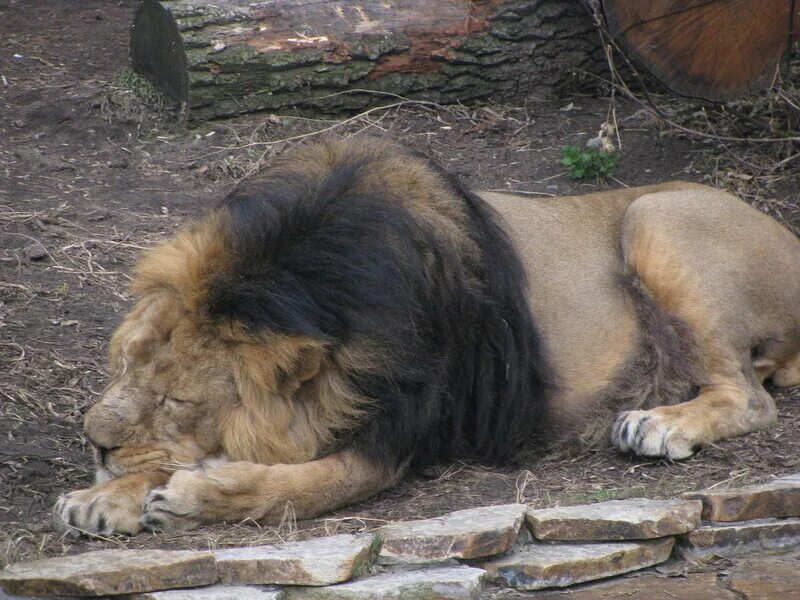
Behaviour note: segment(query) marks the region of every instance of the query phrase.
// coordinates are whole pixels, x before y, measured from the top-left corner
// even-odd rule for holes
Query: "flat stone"
[[[659,540],[585,544],[531,544],[520,548],[506,556],[498,558],[483,564],[489,579],[499,584],[523,590],[535,590],[552,587],[564,587],[575,584],[608,577],[648,567],[664,561],[669,557],[674,543],[674,538],[666,538]]]
[[[187,589],[171,590],[132,595],[127,597],[126,600],[286,600],[286,593],[277,588],[271,587],[244,586],[232,585],[215,585],[215,586]]]
[[[535,594],[536,600],[737,600],[738,596],[723,587],[713,573],[691,573],[684,577],[666,577],[654,575],[626,578],[598,583],[582,589],[572,590],[566,595],[563,591],[541,592]]]
[[[43,259],[47,257],[48,253],[44,246],[40,243],[36,242],[23,248],[23,252],[26,258],[32,261],[38,261]]]
[[[322,588],[293,588],[287,590],[288,598],[292,600],[377,600],[478,600],[481,596],[485,572],[481,569],[464,566],[447,566],[408,571],[392,571],[356,581]]]
[[[586,505],[531,510],[527,512],[526,520],[534,536],[543,540],[584,541],[651,539],[684,533],[699,526],[702,505],[700,501],[674,499],[666,500],[634,499],[618,500]]]
[[[794,475],[765,484],[721,490],[714,489],[682,494],[684,498],[701,500],[703,504],[703,512],[702,516],[703,520],[724,522],[741,521],[765,518],[791,517],[800,516],[800,477]]]
[[[0,585],[7,593],[26,596],[79,595],[96,596],[143,592],[208,585],[217,582],[214,555],[210,552],[154,550],[129,550],[113,549],[10,565],[0,573]]]
[[[457,511],[436,518],[404,522],[385,526],[379,531],[383,541],[379,559],[382,564],[415,563],[445,560],[453,558],[466,559],[490,556],[508,551],[517,542],[527,506],[520,504],[510,504]]]
[[[706,559],[716,556],[730,557],[756,553],[782,553],[800,546],[800,519],[771,519],[758,521],[744,522],[732,524],[703,526],[680,537],[681,550],[691,558]]]
[[[280,584],[322,586],[346,581],[364,572],[374,561],[380,545],[379,539],[371,535],[342,534],[333,536],[277,545],[227,549],[216,551],[217,571],[221,582],[229,584]]]

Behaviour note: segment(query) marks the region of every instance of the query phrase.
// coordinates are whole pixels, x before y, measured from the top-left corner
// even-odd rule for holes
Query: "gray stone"
[[[231,584],[278,584],[323,586],[348,580],[362,573],[373,563],[380,545],[379,539],[371,535],[342,534],[333,536],[271,546],[237,548],[215,551],[220,582]]]
[[[690,557],[704,560],[719,556],[730,557],[756,553],[782,553],[800,546],[800,519],[771,519],[722,525],[703,526],[680,537],[681,551]]]
[[[703,520],[726,522],[752,520],[756,519],[800,516],[800,476],[793,475],[765,484],[719,490],[715,489],[683,494],[683,498],[698,499],[703,502]]]
[[[382,564],[415,563],[446,560],[451,558],[468,559],[493,555],[508,551],[517,541],[527,508],[521,504],[510,504],[457,511],[436,518],[405,522],[385,526],[379,531],[383,541],[379,559]]]
[[[586,505],[530,510],[525,517],[534,537],[544,540],[587,541],[650,539],[685,533],[699,526],[702,507],[701,502],[694,500],[655,500],[635,498],[624,500],[618,500]]]
[[[566,593],[562,591],[538,592],[533,597],[537,600],[738,600],[743,600],[732,592],[728,591],[713,573],[690,573],[685,576],[677,577],[665,577],[661,575],[643,575],[639,577],[621,578],[595,584]],[[784,596],[788,600],[792,596]]]
[[[127,597],[126,600],[286,600],[286,593],[277,588],[269,587],[226,585],[215,585],[215,586],[187,589],[171,590],[132,595]]]
[[[37,242],[23,248],[23,252],[26,258],[30,260],[35,261],[41,260],[47,257],[48,253],[44,246],[41,243]]]
[[[498,558],[483,564],[489,579],[497,583],[523,590],[535,590],[552,587],[562,587],[612,576],[648,567],[664,561],[669,557],[674,543],[674,538],[665,538],[660,540],[583,544],[531,544],[520,548],[506,556]]]
[[[214,556],[211,552],[152,550],[123,550],[113,549],[10,565],[0,573],[0,585],[7,593],[26,596],[78,595],[93,596],[112,595],[201,586],[215,583],[217,579]]]
[[[287,593],[290,600],[478,600],[481,596],[485,572],[481,569],[464,566],[447,566],[408,571],[390,571],[365,579],[323,588],[288,588]]]

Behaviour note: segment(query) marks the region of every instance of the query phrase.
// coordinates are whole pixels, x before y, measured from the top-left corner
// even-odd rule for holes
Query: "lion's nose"
[[[93,447],[97,450],[97,463],[101,466],[105,466],[107,456],[109,452],[117,448],[111,448],[98,445],[93,443]]]
[[[110,428],[103,426],[105,421],[94,419],[91,411],[84,421],[84,434],[88,442],[100,452],[100,457],[104,458],[107,452],[114,449],[121,444],[115,443],[113,430],[107,432]]]

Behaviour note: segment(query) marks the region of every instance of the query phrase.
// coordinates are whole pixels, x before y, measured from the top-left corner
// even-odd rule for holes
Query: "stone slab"
[[[700,499],[703,503],[702,519],[710,521],[725,522],[742,521],[766,518],[793,517],[800,516],[800,477],[793,475],[769,483],[738,488],[732,488],[721,490],[713,489],[683,494],[684,499]]]
[[[113,549],[10,565],[0,573],[0,586],[11,595],[36,596],[71,595],[100,596],[202,586],[215,583],[217,579],[214,556],[211,552],[152,550],[131,550]]]
[[[288,599],[294,600],[480,600],[485,572],[481,569],[464,566],[447,566],[426,568],[417,570],[396,570],[383,573],[364,579],[323,588],[287,588]]]
[[[404,522],[385,526],[380,531],[383,542],[378,561],[383,564],[416,563],[447,560],[452,558],[469,559],[489,556],[505,552],[512,548],[517,540],[524,520],[526,506],[521,504],[510,504],[457,511],[436,518]]]
[[[715,556],[731,557],[757,553],[783,553],[789,550],[800,547],[800,519],[774,519],[734,523],[722,525],[710,525],[701,527],[680,537],[681,551],[690,557],[700,559],[709,559]]]
[[[278,588],[270,587],[230,585],[216,585],[206,587],[161,591],[127,596],[125,600],[286,600],[286,593]]]
[[[277,545],[227,549],[216,551],[217,571],[221,582],[228,584],[262,584],[322,586],[347,581],[365,571],[374,561],[380,546],[379,538],[371,535],[342,534],[333,536]]]
[[[675,538],[665,538],[660,540],[582,544],[531,544],[520,548],[506,556],[484,563],[488,579],[499,584],[523,590],[535,590],[553,587],[562,587],[617,575],[655,565],[669,558]]]
[[[526,516],[527,523],[535,537],[542,540],[581,541],[597,541],[651,539],[684,533],[696,528],[700,522],[702,503],[696,500],[653,500],[641,498],[625,499],[586,505],[529,510]]]
[[[739,596],[726,589],[713,573],[690,573],[684,577],[666,577],[654,575],[626,578],[593,584],[582,589],[572,590],[566,595],[563,591],[539,592],[535,593],[535,600],[742,600]],[[792,596],[787,596],[784,600],[788,600]]]

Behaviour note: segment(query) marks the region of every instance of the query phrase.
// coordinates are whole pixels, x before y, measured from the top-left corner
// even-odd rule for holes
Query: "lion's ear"
[[[323,358],[325,353],[324,348],[316,346],[305,346],[301,351],[296,363],[294,375],[301,383],[310,380],[318,374],[321,368]]]

